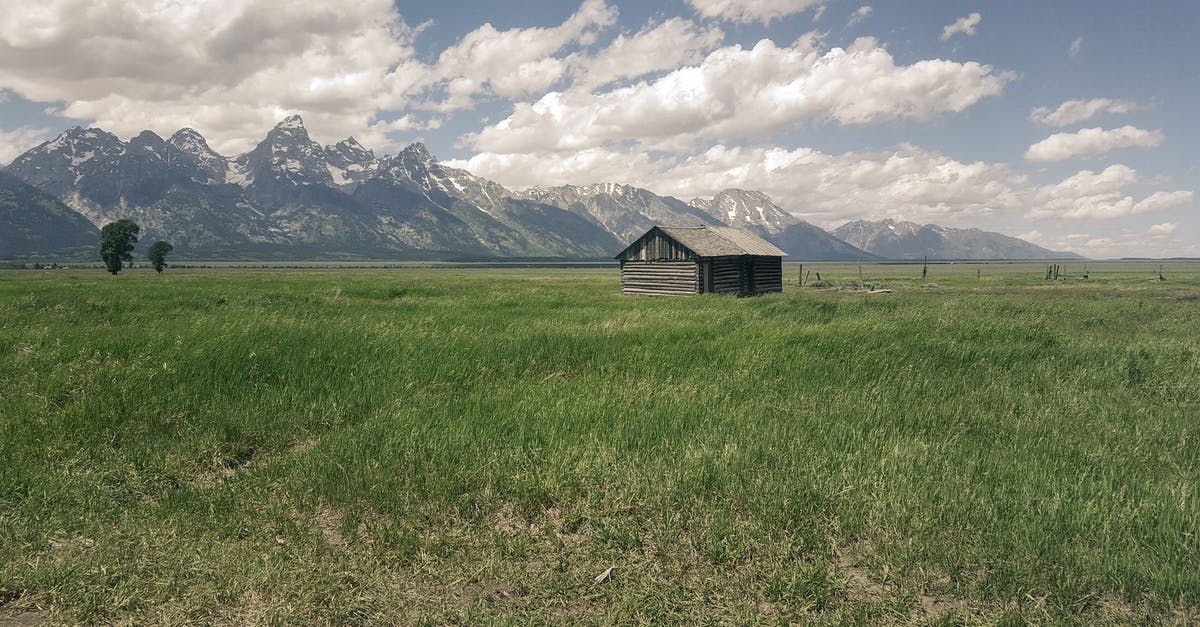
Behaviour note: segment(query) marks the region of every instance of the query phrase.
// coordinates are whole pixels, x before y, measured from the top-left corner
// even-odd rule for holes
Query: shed
[[[615,257],[620,261],[622,292],[626,294],[655,295],[684,295],[704,293],[736,294],[745,296],[782,291],[782,258],[785,253],[759,236],[740,228],[707,226],[692,227],[654,226]]]

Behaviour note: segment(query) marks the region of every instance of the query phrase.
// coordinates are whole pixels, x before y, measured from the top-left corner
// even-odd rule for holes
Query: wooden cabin
[[[686,227],[655,226],[632,243],[615,258],[620,261],[622,292],[626,294],[649,295],[684,295],[706,293],[734,294],[744,296],[782,291],[782,259],[784,252],[755,234],[738,228],[708,226]]]

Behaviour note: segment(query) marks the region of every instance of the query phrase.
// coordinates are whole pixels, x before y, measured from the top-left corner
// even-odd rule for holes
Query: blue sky
[[[442,2],[275,3],[267,0],[111,1],[41,0],[17,3],[0,26],[0,163],[75,124],[96,125],[128,138],[146,127],[165,136],[186,125],[197,129],[227,156],[250,149],[281,116],[300,113],[316,141],[331,143],[351,134],[382,154],[422,140],[437,157],[512,187],[617,181],[688,199],[732,186],[762,190],[795,214],[827,228],[854,219],[890,218],[992,229],[1092,256],[1200,256],[1196,103],[1200,102],[1200,54],[1191,39],[1200,25],[1200,4],[1193,2],[1032,2],[773,0]]]

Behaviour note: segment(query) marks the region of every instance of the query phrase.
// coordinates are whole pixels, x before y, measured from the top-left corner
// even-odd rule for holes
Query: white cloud
[[[1094,219],[1111,219],[1158,211],[1187,204],[1193,200],[1194,194],[1190,191],[1158,191],[1138,201],[1124,190],[1138,183],[1139,178],[1135,170],[1120,164],[1115,164],[1098,173],[1088,170],[1080,171],[1057,184],[1041,187],[1034,193],[1034,208],[1029,214],[1036,218]]]
[[[1162,236],[1169,235],[1175,232],[1177,228],[1177,225],[1173,223],[1161,223],[1159,224],[1155,224],[1150,227],[1148,231],[1150,235]]]
[[[906,118],[928,120],[939,114],[963,111],[983,98],[1000,93],[1011,76],[980,64],[927,59],[908,66],[897,66],[888,51],[871,38],[860,38],[848,49],[817,50],[812,34],[783,49],[765,39],[749,50],[734,45],[713,51],[698,65],[680,69],[654,80],[599,93],[576,90],[549,93],[533,103],[517,105],[509,117],[465,138],[465,144],[482,151],[500,153],[572,150],[601,146],[610,141],[634,140],[644,147],[677,150],[705,139],[728,140],[767,135],[795,128],[806,123],[831,120],[845,126],[859,126]]]
[[[976,32],[976,28],[981,20],[981,14],[977,12],[973,12],[967,16],[960,18],[953,23],[944,27],[940,40],[946,41],[956,34],[960,33],[969,36],[974,36]]]
[[[1072,233],[1055,237],[1048,237],[1038,243],[1054,250],[1070,250],[1094,259],[1112,259],[1129,256],[1156,257],[1181,256],[1195,256],[1200,253],[1200,245],[1188,239],[1171,237],[1169,233],[1154,233],[1152,227],[1149,233],[1143,230],[1124,230],[1108,234]]]
[[[0,130],[0,167],[7,165],[18,156],[28,150],[51,138],[54,134],[50,129],[22,127],[8,131]]]
[[[1164,138],[1162,131],[1150,131],[1127,125],[1119,128],[1108,130],[1099,127],[1083,129],[1072,133],[1056,133],[1030,146],[1025,155],[1026,160],[1034,162],[1046,162],[1091,157],[1116,149],[1130,147],[1155,147],[1160,146]]]
[[[614,24],[618,11],[601,0],[585,0],[577,12],[560,25],[553,28],[528,28],[500,31],[490,24],[485,24],[465,36],[457,43],[440,54],[434,67],[425,69],[428,83],[416,85],[419,89],[440,88],[445,92],[427,105],[433,108],[444,111],[473,107],[475,96],[493,94],[515,99],[543,92],[562,80],[568,69],[566,60],[553,56],[571,43],[590,44],[595,40],[597,30]],[[412,92],[402,90],[397,105],[403,105]]]
[[[863,21],[870,16],[873,11],[872,7],[864,5],[853,12],[850,16],[847,23],[847,27],[854,25]]]
[[[1079,36],[1073,40],[1068,49],[1068,56],[1071,58],[1076,58],[1079,54],[1081,52],[1084,39],[1084,36]]]
[[[1066,126],[1087,120],[1101,114],[1126,114],[1134,111],[1139,107],[1135,103],[1105,98],[1097,98],[1088,100],[1069,100],[1064,102],[1052,111],[1045,107],[1036,108],[1031,113],[1030,118],[1033,122],[1048,126]]]
[[[480,97],[525,98],[544,91],[567,75],[565,46],[592,44],[598,31],[614,23],[616,11],[602,0],[584,0],[577,11],[558,27],[497,30],[488,23],[465,36],[430,64],[417,59],[412,43],[423,28],[407,26],[391,0],[366,0],[340,5],[328,3],[290,3],[285,11],[272,0],[199,0],[183,2],[156,0],[47,0],[7,7],[0,25],[0,88],[36,102],[63,103],[52,113],[88,121],[126,138],[146,128],[165,135],[187,125],[204,133],[215,149],[230,155],[249,148],[282,116],[300,112],[313,135],[331,141],[353,134],[368,145],[387,146],[391,126],[374,122],[380,115],[409,110],[409,129],[431,128],[440,120],[425,111],[469,108]]]
[[[301,112],[319,132],[336,137],[365,129],[375,113],[374,99],[391,68],[412,56],[410,41],[415,31],[404,24],[390,0],[365,0],[344,5],[296,3],[283,10],[269,0],[197,0],[193,2],[48,0],[9,6],[0,25],[0,86],[36,102],[66,102],[59,114],[89,121],[126,137],[146,128],[165,134],[189,125],[209,135],[218,150],[242,150],[286,113]]]
[[[604,85],[619,80],[639,77],[655,72],[675,69],[685,64],[698,62],[708,52],[720,44],[725,34],[717,27],[702,29],[688,19],[672,18],[659,24],[647,27],[631,36],[621,35],[616,38],[604,49],[593,56],[578,54],[572,56],[571,61],[575,66],[576,86],[587,88]]]
[[[700,15],[707,18],[714,18],[744,23],[759,22],[766,24],[773,20],[804,11],[816,7],[818,11],[822,11],[827,0],[687,0],[688,4]]]

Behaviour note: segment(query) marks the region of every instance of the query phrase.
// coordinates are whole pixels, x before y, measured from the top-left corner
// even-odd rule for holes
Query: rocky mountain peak
[[[328,163],[336,168],[345,169],[357,165],[361,169],[369,166],[376,161],[374,152],[364,147],[354,137],[350,137],[340,141],[336,144],[325,148],[325,158]]]
[[[300,115],[289,115],[279,122],[274,128],[277,129],[304,129],[304,124]]]
[[[213,150],[202,135],[198,132],[191,128],[184,128],[175,132],[166,142],[176,152],[172,162],[175,167],[190,167],[191,171],[187,173],[193,181],[205,183],[221,183],[225,182],[228,165],[228,160]]]
[[[185,127],[175,132],[167,141],[177,149],[183,152],[196,155],[209,154],[216,155],[215,151],[210,148],[205,138],[197,131],[189,127]]]
[[[427,167],[436,163],[436,159],[432,156],[425,145],[420,142],[415,142],[405,147],[397,157],[409,161],[414,161]]]
[[[152,153],[161,158],[165,157],[166,151],[168,145],[166,141],[154,132],[149,130],[144,130],[129,141],[127,148],[130,152],[139,151],[144,151],[148,153]]]
[[[109,172],[126,152],[126,145],[116,136],[100,129],[76,126],[63,132],[53,139],[38,146],[17,157],[6,169],[24,180],[53,195],[59,195],[70,190],[80,178],[94,172]]]
[[[266,140],[275,145],[286,145],[293,144],[306,145],[310,144],[314,145],[319,149],[319,145],[311,139],[299,115],[293,115],[285,118],[268,132]]]
[[[296,185],[332,185],[333,180],[325,162],[325,149],[310,138],[299,115],[293,115],[285,118],[275,126],[259,144],[250,152],[238,157],[232,165],[227,180],[248,185],[264,185],[269,181],[286,181]]]
[[[103,148],[118,148],[123,147],[123,142],[116,136],[101,129],[76,126],[61,133],[53,139],[33,150],[41,153],[60,152],[70,152],[82,148],[90,147]]]
[[[778,206],[765,193],[731,188],[721,191],[708,201],[693,201],[693,206],[703,210],[715,218],[731,226],[747,228],[766,234],[778,233],[801,221]]]

